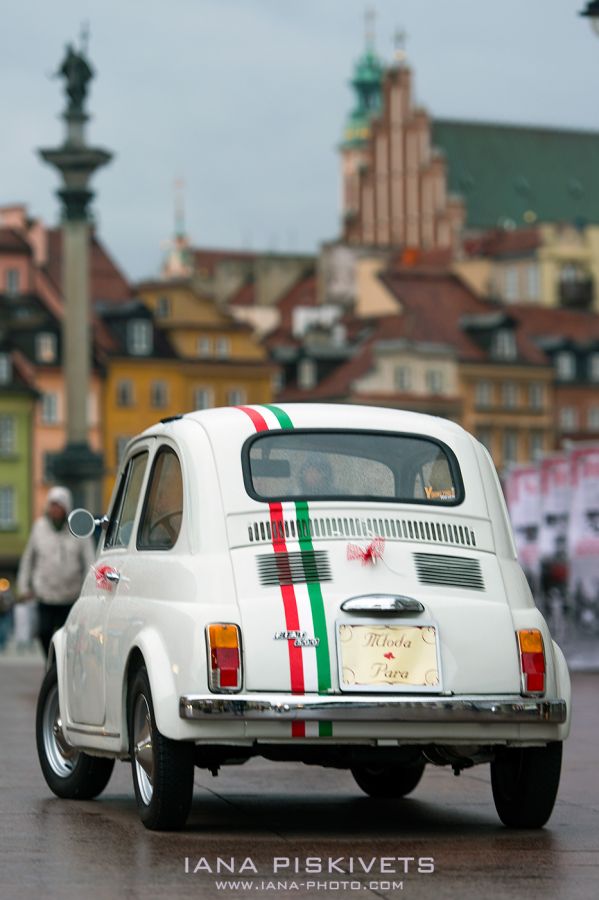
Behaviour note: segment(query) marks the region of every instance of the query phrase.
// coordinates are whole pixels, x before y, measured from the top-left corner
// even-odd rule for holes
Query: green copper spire
[[[370,133],[370,124],[372,120],[381,111],[382,83],[384,72],[383,64],[375,52],[372,25],[374,13],[370,10],[367,14],[366,46],[365,51],[355,64],[353,76],[350,82],[355,92],[356,98],[356,103],[347,120],[344,132],[342,148],[347,148],[363,145],[366,141]]]

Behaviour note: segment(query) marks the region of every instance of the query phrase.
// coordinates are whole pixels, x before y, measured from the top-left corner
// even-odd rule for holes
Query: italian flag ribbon
[[[307,586],[314,635],[319,641],[315,648],[294,647],[292,640],[288,642],[291,689],[293,693],[305,693],[304,653],[316,653],[317,680],[319,693],[328,693],[331,688],[331,666],[324,603],[320,582],[307,582]],[[287,553],[283,505],[279,502],[269,502],[273,552],[278,553]],[[294,502],[299,546],[302,552],[313,551],[308,502],[299,500]],[[280,585],[286,629],[290,631],[301,631],[297,597],[294,585]],[[257,432],[270,431],[263,414],[253,407],[236,407],[250,418]],[[292,430],[294,426],[288,414],[282,409],[273,405],[264,405],[264,409],[269,410],[275,417],[281,429]],[[292,736],[306,737],[306,723],[301,721],[292,722]],[[332,736],[332,722],[321,720],[318,724],[318,736]]]

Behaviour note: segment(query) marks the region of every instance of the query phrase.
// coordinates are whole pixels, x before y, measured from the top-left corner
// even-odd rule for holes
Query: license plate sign
[[[403,689],[433,691],[440,691],[440,679],[436,627],[430,626],[340,624],[338,628],[338,642],[341,690],[399,690]]]

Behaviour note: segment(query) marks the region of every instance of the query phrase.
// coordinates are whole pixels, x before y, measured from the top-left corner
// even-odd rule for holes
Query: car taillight
[[[527,695],[534,694],[543,694],[545,690],[545,675],[546,671],[544,647],[542,635],[538,629],[524,629],[517,632],[520,654],[520,662],[522,682],[522,692]]]
[[[240,644],[240,634],[238,626],[234,624],[216,623],[207,626],[208,674],[210,690],[217,692],[237,691],[241,689],[242,680]]]

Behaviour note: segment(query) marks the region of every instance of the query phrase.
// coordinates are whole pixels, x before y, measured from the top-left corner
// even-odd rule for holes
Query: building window
[[[518,433],[513,429],[505,429],[503,436],[503,465],[506,466],[516,462],[518,457]]]
[[[444,389],[444,384],[443,371],[438,369],[430,369],[426,371],[425,380],[427,389],[430,394],[437,395],[442,394]]]
[[[245,404],[247,401],[247,392],[242,388],[233,388],[227,392],[227,404],[230,406],[237,406]]]
[[[214,404],[213,397],[213,392],[211,388],[205,387],[197,387],[193,393],[193,405],[195,409],[200,410],[212,408]]]
[[[482,408],[487,408],[493,405],[493,386],[491,382],[487,381],[480,381],[476,383],[475,390],[475,402],[477,407]]]
[[[0,486],[0,529],[11,529],[15,527],[15,491],[14,486]]]
[[[115,448],[116,462],[119,466],[124,457],[126,449],[128,444],[131,439],[130,436],[118,436],[115,441]]]
[[[503,328],[498,330],[494,336],[492,347],[492,352],[496,359],[509,360],[516,358],[516,343],[514,331],[510,329]]]
[[[16,450],[16,437],[15,418],[11,415],[0,415],[0,456],[8,456],[14,454]]]
[[[45,393],[42,397],[41,416],[43,424],[56,424],[58,421],[58,395],[55,393]]]
[[[12,366],[10,357],[8,353],[0,353],[0,384],[8,384],[12,378]]]
[[[6,270],[6,293],[13,296],[19,293],[20,289],[20,274],[19,269],[11,268]]]
[[[482,426],[477,429],[476,433],[476,437],[491,454],[492,451],[492,429],[486,426]]]
[[[316,385],[317,375],[316,363],[310,358],[305,358],[300,361],[298,372],[298,383],[300,388],[308,390],[312,389]]]
[[[544,433],[539,430],[532,430],[530,434],[529,448],[530,450],[530,461],[536,461],[542,456],[544,449]]]
[[[532,301],[537,301],[539,298],[539,290],[540,286],[539,281],[539,268],[537,263],[531,263],[527,266],[526,277],[526,288],[527,298]]]
[[[574,379],[576,374],[576,367],[574,353],[567,351],[559,351],[555,357],[555,365],[557,377],[560,381],[569,381]]]
[[[595,382],[599,382],[599,352],[594,352],[589,355],[588,361],[588,376],[590,381]]]
[[[168,389],[167,384],[163,381],[155,381],[151,383],[150,400],[152,408],[165,408],[168,404]]]
[[[170,316],[171,310],[171,302],[169,297],[164,296],[160,296],[157,300],[156,311],[156,316],[162,318],[166,318]]]
[[[283,390],[285,383],[285,372],[281,369],[274,373],[271,380],[272,388],[273,393],[276,394]]]
[[[153,329],[152,322],[147,319],[132,319],[127,326],[127,342],[128,350],[131,355],[144,356],[151,355],[153,348]]]
[[[228,337],[220,337],[216,339],[216,356],[220,358],[228,358],[230,355],[230,341]]]
[[[599,431],[599,406],[594,406],[589,408],[587,420],[588,424],[588,429],[594,431]]]
[[[504,407],[508,409],[513,409],[517,407],[518,403],[518,388],[516,382],[505,382],[502,386],[502,402]]]
[[[578,426],[578,411],[576,407],[568,406],[560,407],[559,414],[559,425],[562,432],[571,432],[577,430]]]
[[[56,362],[57,358],[57,338],[55,334],[50,332],[42,332],[36,335],[35,346],[35,350],[36,362],[44,364],[51,364]]]
[[[211,356],[212,352],[212,342],[210,338],[205,336],[200,336],[197,341],[197,353],[198,357],[207,357]]]
[[[530,382],[528,390],[529,405],[533,410],[538,411],[543,409],[544,401],[544,384],[540,382]]]
[[[394,381],[396,389],[400,391],[410,391],[412,386],[412,377],[411,367],[404,365],[397,365],[394,370]]]
[[[118,407],[130,407],[134,405],[134,389],[133,382],[128,379],[120,380],[117,384],[116,401]]]
[[[519,287],[518,268],[514,266],[508,266],[505,271],[505,299],[512,302],[519,299]]]

